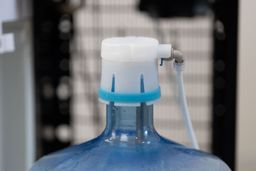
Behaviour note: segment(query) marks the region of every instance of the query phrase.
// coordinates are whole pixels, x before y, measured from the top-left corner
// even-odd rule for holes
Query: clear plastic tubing
[[[184,63],[180,63],[174,62],[174,68],[176,72],[176,78],[178,93],[178,97],[179,105],[183,118],[184,122],[187,132],[189,138],[191,142],[193,148],[198,149],[199,149],[198,141],[197,141],[196,137],[191,120],[187,102],[186,97],[184,85],[183,78]]]

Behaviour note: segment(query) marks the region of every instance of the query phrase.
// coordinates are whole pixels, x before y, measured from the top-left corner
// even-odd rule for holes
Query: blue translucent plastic
[[[226,164],[218,158],[207,153],[189,148],[166,139],[159,135],[155,130],[153,126],[153,106],[147,106],[143,104],[139,107],[116,107],[112,102],[107,108],[107,124],[106,128],[100,136],[88,142],[68,148],[44,157],[35,163],[35,164],[30,171],[231,171]]]
[[[160,87],[154,90],[146,92],[144,90],[144,78],[143,74],[141,74],[140,83],[140,93],[128,93],[130,94],[124,93],[119,93],[115,92],[115,75],[113,75],[112,79],[111,92],[105,90],[101,88],[100,88],[98,92],[99,98],[105,101],[111,102],[122,103],[140,103],[154,101],[160,98],[161,96],[161,92]]]
[[[158,88],[152,91],[144,93],[130,94],[126,94],[111,92],[106,91],[101,88],[99,89],[98,93],[100,98],[105,101],[114,101],[118,103],[136,103],[152,101],[159,99],[161,97],[161,93],[160,88],[159,86]]]

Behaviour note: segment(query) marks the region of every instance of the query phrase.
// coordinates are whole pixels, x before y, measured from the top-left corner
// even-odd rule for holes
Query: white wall
[[[0,171],[26,171],[31,165],[34,159],[34,109],[33,86],[32,58],[31,35],[30,23],[26,20],[21,21],[11,22],[4,24],[4,31],[14,33],[15,37],[15,45],[16,47],[15,52],[8,53],[0,55],[0,125]]]
[[[238,136],[237,140],[238,144],[237,149],[238,171],[256,171],[256,107],[256,44],[256,0],[240,0],[240,15],[239,50],[239,58],[238,62],[239,68],[238,77],[239,75],[238,90]]]
[[[2,93],[3,89],[2,84],[0,83],[0,170],[3,170],[2,166],[3,166],[3,142],[2,143],[1,139],[3,136],[3,119],[2,112],[3,114],[2,107],[2,101],[3,99],[1,97],[2,97]],[[1,71],[0,73],[0,80],[2,80],[2,73]],[[2,65],[1,60],[0,62],[0,72],[2,67]],[[0,57],[1,59],[1,54]]]

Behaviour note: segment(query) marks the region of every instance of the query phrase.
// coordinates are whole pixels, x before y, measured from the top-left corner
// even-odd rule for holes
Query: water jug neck
[[[140,104],[142,105],[140,106],[116,106],[115,107],[113,103],[110,103],[107,107],[107,125],[105,130],[104,133],[108,138],[109,141],[113,142],[117,142],[140,143],[149,143],[153,141],[159,140],[159,136],[155,130],[153,124],[153,105]]]

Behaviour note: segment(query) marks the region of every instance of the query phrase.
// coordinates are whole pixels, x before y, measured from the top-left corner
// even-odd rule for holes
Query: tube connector
[[[175,61],[175,62],[180,64],[183,63],[184,63],[184,57],[182,53],[178,50],[174,50],[173,48],[172,52],[173,50],[172,57]]]
[[[164,58],[162,56],[161,58],[161,62],[160,64],[162,67],[163,61],[172,61],[174,58],[174,62],[177,64],[183,64],[185,60],[185,58],[181,51],[177,50],[176,50],[171,47],[169,50],[170,51],[169,55],[170,54],[169,56]]]

